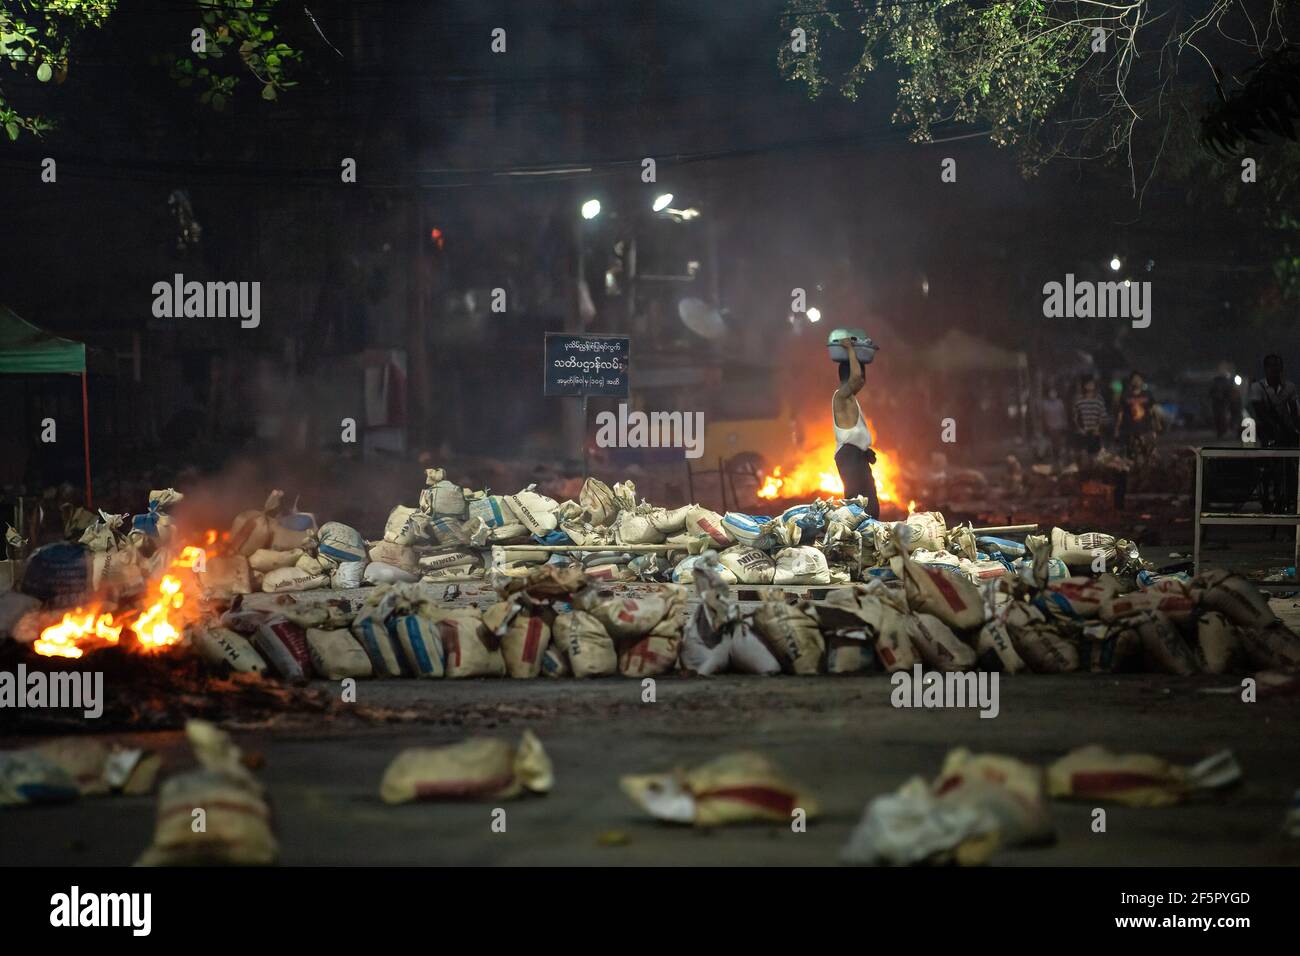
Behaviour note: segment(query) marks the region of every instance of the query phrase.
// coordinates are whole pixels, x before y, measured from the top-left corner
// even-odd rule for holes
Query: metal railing
[[[1300,448],[1208,447],[1197,447],[1193,573],[1199,575],[1201,568],[1201,540],[1203,527],[1219,525],[1295,526],[1294,576],[1289,580],[1266,582],[1252,581],[1260,589],[1293,589],[1300,584]],[[1207,459],[1271,460],[1278,459],[1295,459],[1297,469],[1297,490],[1296,513],[1208,512],[1204,510],[1204,464]]]

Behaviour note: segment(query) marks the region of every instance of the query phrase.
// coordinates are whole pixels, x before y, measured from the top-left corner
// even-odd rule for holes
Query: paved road
[[[265,756],[261,777],[269,787],[286,864],[832,864],[868,798],[895,788],[913,774],[935,775],[948,748],[959,744],[1045,763],[1078,745],[1094,742],[1190,762],[1220,747],[1232,747],[1246,772],[1240,787],[1204,802],[1162,809],[1110,808],[1107,834],[1090,832],[1090,804],[1053,803],[1059,842],[1050,848],[1003,850],[994,860],[1002,865],[1065,864],[1300,864],[1300,842],[1280,834],[1286,805],[1300,784],[1300,697],[1279,697],[1245,705],[1236,694],[1202,694],[1202,689],[1234,685],[1236,679],[1080,675],[1011,677],[1002,684],[1000,717],[981,720],[974,711],[894,710],[886,677],[662,679],[655,704],[641,703],[639,682],[616,678],[594,681],[395,681],[362,683],[360,703],[410,710],[407,722],[379,725],[347,719],[302,721],[236,731],[242,746]],[[783,827],[743,827],[709,833],[654,823],[627,800],[616,785],[619,774],[667,769],[743,747],[765,751],[818,795],[826,814],[802,835]],[[405,745],[448,743],[477,732],[514,738],[527,726],[539,735],[555,762],[557,784],[553,794],[507,803],[507,833],[489,832],[491,803],[383,805],[377,794],[386,763]],[[154,811],[153,797],[89,799],[73,805],[0,810],[0,865],[131,863],[149,841]],[[169,770],[185,766],[189,758],[178,733],[124,737],[164,751]],[[604,846],[598,840],[611,830],[626,835],[625,845]]]

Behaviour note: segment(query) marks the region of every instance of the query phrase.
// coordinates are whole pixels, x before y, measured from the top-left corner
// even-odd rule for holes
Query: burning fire
[[[818,437],[812,442],[800,461],[788,470],[778,465],[764,478],[756,494],[761,499],[789,498],[844,495],[844,487],[834,463],[836,448],[833,432]],[[904,498],[900,488],[901,474],[895,454],[873,445],[877,461],[871,466],[880,503],[902,504]],[[866,423],[873,436],[878,433],[874,424],[869,418]],[[916,509],[916,502],[910,499],[906,504],[909,514]]]
[[[78,607],[74,611],[65,613],[60,623],[45,628],[32,647],[41,655],[80,658],[88,647],[118,644],[123,629],[130,627],[142,649],[154,652],[178,643],[182,638],[187,589],[198,586],[192,572],[205,570],[207,551],[202,547],[186,545],[172,562],[169,570],[151,585],[142,603],[148,604],[143,611],[128,613],[120,623],[115,622],[113,615],[94,608],[88,610]],[[217,533],[210,531],[207,538],[214,541]]]

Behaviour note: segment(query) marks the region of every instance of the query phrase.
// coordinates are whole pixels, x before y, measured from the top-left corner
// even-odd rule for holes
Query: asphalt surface
[[[912,775],[936,776],[946,751],[959,745],[1045,764],[1077,746],[1094,743],[1190,763],[1222,747],[1232,748],[1245,773],[1239,786],[1190,803],[1156,810],[1109,806],[1107,832],[1091,832],[1091,803],[1051,803],[1058,839],[1052,847],[1001,850],[994,865],[1300,865],[1300,841],[1282,834],[1285,809],[1300,782],[1300,696],[1240,701],[1239,678],[1075,675],[1018,675],[1002,681],[1000,716],[982,720],[975,710],[907,710],[891,708],[885,676],[665,678],[657,683],[657,702],[642,703],[640,682],[616,677],[593,681],[507,680],[361,682],[359,704],[407,710],[406,721],[380,724],[338,717],[233,729],[241,746],[265,759],[258,774],[269,790],[284,864],[595,865],[832,865],[869,798],[895,789]],[[755,825],[708,831],[653,822],[617,787],[620,774],[665,771],[741,748],[765,752],[818,797],[825,813],[800,834],[785,826]],[[389,807],[378,798],[379,781],[387,764],[404,746],[446,744],[477,733],[516,739],[525,727],[538,734],[555,764],[556,784],[552,793],[505,802],[506,833],[491,832],[493,803],[422,803]],[[0,865],[120,865],[132,863],[151,840],[155,797],[93,797],[70,804],[0,810]],[[117,736],[164,753],[164,775],[192,764],[180,733]]]

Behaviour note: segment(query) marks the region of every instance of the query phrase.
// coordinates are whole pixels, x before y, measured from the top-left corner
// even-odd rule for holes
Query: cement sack
[[[914,622],[911,615],[901,613],[887,605],[882,612],[881,624],[875,636],[873,647],[875,657],[888,673],[911,670],[919,659],[919,652],[913,639]]]
[[[386,770],[380,783],[380,796],[386,803],[395,804],[418,800],[438,800],[510,799],[526,792],[546,793],[554,786],[554,775],[551,762],[538,739],[526,729],[518,745],[492,738],[472,738],[456,744],[435,748],[410,748],[399,753]]]
[[[416,572],[400,567],[381,562],[372,562],[366,565],[363,576],[366,583],[379,585],[380,584],[412,583],[420,580],[420,575]]]
[[[486,571],[480,567],[471,568],[459,567],[453,567],[424,572],[421,576],[420,581],[426,584],[451,583],[459,583],[474,580],[483,580]]]
[[[996,618],[986,622],[980,630],[975,643],[976,662],[973,669],[980,671],[1011,673],[1018,673],[1027,669],[1027,665],[1016,650],[1004,623]]]
[[[387,620],[396,602],[396,595],[387,590],[370,596],[358,611],[350,630],[369,658],[374,676],[391,678],[410,675],[409,668],[396,636],[387,626]]]
[[[467,495],[463,488],[446,479],[444,469],[426,469],[426,487],[421,492],[419,502],[420,510],[427,515],[448,517],[462,519],[466,516],[468,507]]]
[[[1241,770],[1230,751],[1221,751],[1190,767],[1176,765],[1155,756],[1143,754],[1115,754],[1096,744],[1076,749],[1047,767],[1047,786],[1050,797],[1091,802],[1109,801],[1135,807],[1156,807],[1177,804],[1194,793],[1230,786],[1240,780]]]
[[[1300,668],[1300,638],[1281,621],[1275,621],[1262,628],[1241,627],[1239,631],[1242,647],[1249,661],[1257,667],[1268,669],[1295,670]]]
[[[611,523],[618,511],[613,492],[607,484],[593,477],[589,477],[585,481],[579,493],[579,503],[588,522],[595,525],[606,525]]]
[[[57,803],[75,800],[82,794],[78,782],[69,771],[41,752],[29,750],[0,751],[0,807],[30,804]]]
[[[157,821],[151,845],[136,862],[141,866],[272,865],[278,860],[279,847],[270,827],[271,814],[263,795],[263,787],[240,762],[240,752],[226,734],[204,721],[190,720],[185,728],[202,768],[168,778],[160,791]],[[205,809],[204,828],[195,830],[193,810],[198,806]]]
[[[906,542],[909,552],[921,548],[933,551],[943,550],[945,541],[946,525],[944,517],[941,512],[914,512],[906,518],[907,534]]]
[[[764,535],[763,529],[771,519],[764,516],[754,516],[737,512],[726,512],[722,518],[722,525],[731,537],[742,544],[755,545]]]
[[[933,615],[923,612],[915,615],[915,627],[908,632],[914,646],[924,663],[943,672],[957,672],[969,670],[974,666],[976,659],[975,650],[961,641],[943,621]]]
[[[1129,616],[1159,612],[1164,614],[1178,626],[1190,628],[1195,625],[1198,612],[1196,601],[1184,594],[1166,593],[1155,591],[1139,591],[1115,596],[1101,604],[1099,616],[1104,623],[1113,623]]]
[[[999,843],[998,821],[991,811],[980,805],[941,800],[933,794],[930,785],[920,777],[913,777],[895,792],[876,797],[867,805],[862,819],[851,833],[839,856],[844,862],[859,865],[897,865],[944,864],[977,865],[986,863]]]
[[[691,507],[687,505],[675,509],[655,508],[650,511],[649,515],[651,522],[655,529],[666,536],[681,534],[686,526],[687,517]]]
[[[1112,575],[1107,574],[1097,578],[1085,577],[1072,577],[1050,584],[1047,592],[1041,595],[1052,607],[1044,607],[1071,619],[1078,620],[1097,618],[1104,603],[1117,597],[1121,583]]]
[[[1116,541],[1115,536],[1094,532],[1071,534],[1058,527],[1053,527],[1050,533],[1051,556],[1071,567],[1090,568],[1099,556],[1103,559],[1107,568],[1113,567],[1117,556]]]
[[[617,656],[614,643],[599,620],[591,614],[580,610],[558,614],[553,627],[554,642],[564,653],[574,676],[579,678],[611,676],[617,672]]]
[[[323,575],[328,577],[333,569],[331,565],[310,554],[305,553],[293,564],[296,568],[306,574],[314,576]]]
[[[304,553],[300,548],[287,551],[277,551],[269,549],[259,549],[247,557],[248,566],[253,570],[263,574],[279,568],[292,567]]]
[[[246,638],[234,631],[223,627],[200,627],[192,628],[189,633],[195,649],[206,662],[216,667],[227,666],[235,673],[264,673],[267,668],[267,663]]]
[[[672,595],[666,591],[662,593],[633,597],[622,597],[605,594],[597,595],[585,602],[583,608],[593,614],[601,623],[609,635],[616,640],[637,638],[651,631],[677,605]],[[675,587],[675,592],[684,594],[683,589]]]
[[[506,498],[511,510],[517,518],[533,535],[544,535],[558,527],[558,520],[555,513],[559,503],[548,497],[527,489]]]
[[[1221,612],[1232,622],[1242,627],[1259,629],[1267,627],[1277,620],[1264,595],[1244,577],[1221,570],[1208,570],[1201,573],[1193,582],[1193,587],[1203,588],[1201,603],[1204,609]]]
[[[773,582],[776,570],[776,563],[771,557],[757,549],[744,544],[739,544],[723,550],[718,556],[719,563],[733,573],[735,581],[744,584],[769,584]]]
[[[619,673],[628,677],[656,676],[672,670],[676,665],[686,618],[686,593],[684,588],[668,585],[662,593],[667,606],[662,618],[642,637],[620,637],[613,634],[619,657]]]
[[[957,748],[947,754],[939,776],[932,784],[933,793],[944,803],[980,807],[996,818],[1001,844],[1011,846],[1043,844],[1053,842],[1055,835],[1045,793],[1045,776],[1042,769],[1010,757],[994,754],[973,754],[965,748]]]
[[[1007,607],[1005,619],[1006,625],[1016,651],[1034,673],[1065,673],[1077,670],[1080,664],[1078,646],[1060,635],[1039,609],[1018,600]]]
[[[815,798],[802,786],[787,779],[768,758],[753,752],[740,752],[722,756],[693,769],[645,775],[625,775],[620,780],[621,789],[635,804],[654,818],[668,822],[706,827],[749,822],[769,822],[788,826],[796,809],[802,809],[809,820],[820,814],[820,808]]]
[[[978,587],[964,577],[953,575],[940,568],[921,565],[905,556],[891,558],[891,569],[903,581],[908,605],[911,610],[932,614],[955,630],[971,630],[981,626],[984,620],[984,608]]]
[[[311,590],[326,587],[329,583],[329,577],[325,575],[309,575],[294,567],[276,569],[267,573],[262,579],[261,585],[264,592],[271,593],[295,592]]]
[[[468,504],[468,513],[470,518],[480,518],[488,528],[497,528],[509,525],[520,524],[519,520],[504,497],[495,495],[471,500]]]
[[[631,545],[654,544],[663,543],[666,536],[654,527],[649,515],[637,514],[633,512],[620,512],[616,529],[616,542],[620,544]]]
[[[773,583],[778,584],[831,584],[830,574],[825,555],[819,549],[809,546],[797,546],[784,549],[777,553]]]
[[[529,607],[523,607],[509,619],[508,625],[500,635],[500,644],[507,675],[513,678],[535,678],[541,673],[544,653],[552,638],[552,630],[543,614]]]
[[[362,535],[353,528],[338,522],[326,522],[318,531],[318,554],[339,563],[365,561],[367,557],[366,543]]]
[[[291,600],[285,603],[276,603],[277,612],[302,627],[329,630],[349,627],[356,616],[350,602],[343,597],[319,602],[295,602]]]
[[[1130,628],[1124,620],[1113,625],[1095,624],[1085,627],[1080,644],[1081,666],[1094,673],[1114,673],[1138,671],[1142,669],[1144,653],[1140,634],[1134,629]]]
[[[462,518],[443,516],[434,516],[429,523],[429,529],[433,539],[441,546],[455,546],[469,544],[471,539],[471,535],[468,529],[471,523]],[[484,537],[486,541],[486,531]]]
[[[817,674],[822,669],[826,646],[825,639],[819,629],[817,617],[811,603],[805,601],[790,605],[782,601],[768,600],[761,603],[752,616],[754,629],[778,662],[785,673],[799,675]]]
[[[541,670],[543,675],[550,678],[561,678],[574,676],[567,653],[560,646],[553,627],[552,639],[543,653]]]
[[[1197,620],[1195,654],[1198,669],[1204,673],[1219,674],[1230,672],[1235,666],[1242,653],[1241,641],[1238,630],[1223,614],[1213,611],[1202,613]]]
[[[1065,581],[1071,576],[1069,568],[1061,559],[1049,558],[1044,562],[1047,568],[1046,579],[1048,585]],[[1026,583],[1033,585],[1038,585],[1034,571],[1035,561],[1029,558],[1023,558],[1016,562],[1016,566],[1021,579]]]
[[[428,537],[429,517],[415,508],[400,505],[394,507],[386,521],[383,540],[395,544],[408,546]]]
[[[332,571],[330,577],[330,587],[334,589],[351,589],[360,588],[364,582],[364,573],[368,562],[363,560],[339,563]]]
[[[313,674],[312,665],[304,629],[281,615],[274,615],[258,627],[253,638],[253,645],[280,677],[289,680],[305,680]]]
[[[253,509],[239,513],[233,522],[228,545],[231,551],[246,557],[258,550],[271,547],[275,525],[274,516],[280,511],[283,495],[281,490],[273,490],[260,510]]]
[[[687,513],[685,523],[685,530],[698,536],[706,536],[717,548],[725,548],[734,543],[734,539],[722,524],[722,518],[719,514],[703,507],[696,505],[690,507]]]
[[[1182,676],[1189,676],[1197,671],[1196,659],[1191,649],[1168,617],[1158,611],[1145,611],[1123,617],[1121,624],[1137,633],[1142,644],[1144,661],[1150,670]]]
[[[701,561],[707,559],[705,554],[688,556],[677,563],[670,574],[670,580],[676,584],[690,584],[694,579],[694,569]],[[718,572],[725,582],[732,585],[737,584],[738,580],[733,572],[723,566],[719,566]]]
[[[614,500],[617,508],[621,510],[634,510],[637,506],[637,493],[634,481],[628,480],[616,483],[612,489]]]
[[[288,528],[277,522],[273,524],[271,541],[269,548],[278,551],[288,551],[297,549],[309,550],[314,548],[317,540],[315,530],[300,530]]]
[[[499,639],[488,631],[477,609],[441,609],[433,613],[445,654],[445,676],[452,678],[485,677],[500,677],[506,674],[505,663],[501,652]]]
[[[826,673],[831,674],[847,674],[874,670],[876,663],[878,645],[870,632],[863,628],[843,629],[830,632],[826,635]]]
[[[420,569],[427,572],[447,568],[466,568],[480,566],[482,559],[480,553],[475,549],[453,547],[441,549],[437,551],[420,556],[417,563]]]
[[[419,613],[404,613],[401,607],[387,621],[388,631],[403,660],[402,673],[422,678],[439,678],[444,676],[444,652],[439,629],[433,621]]]
[[[365,651],[348,630],[341,629],[329,630],[308,628],[305,633],[313,668],[317,675],[328,680],[340,680],[346,678],[364,678],[373,676],[373,668]]]

